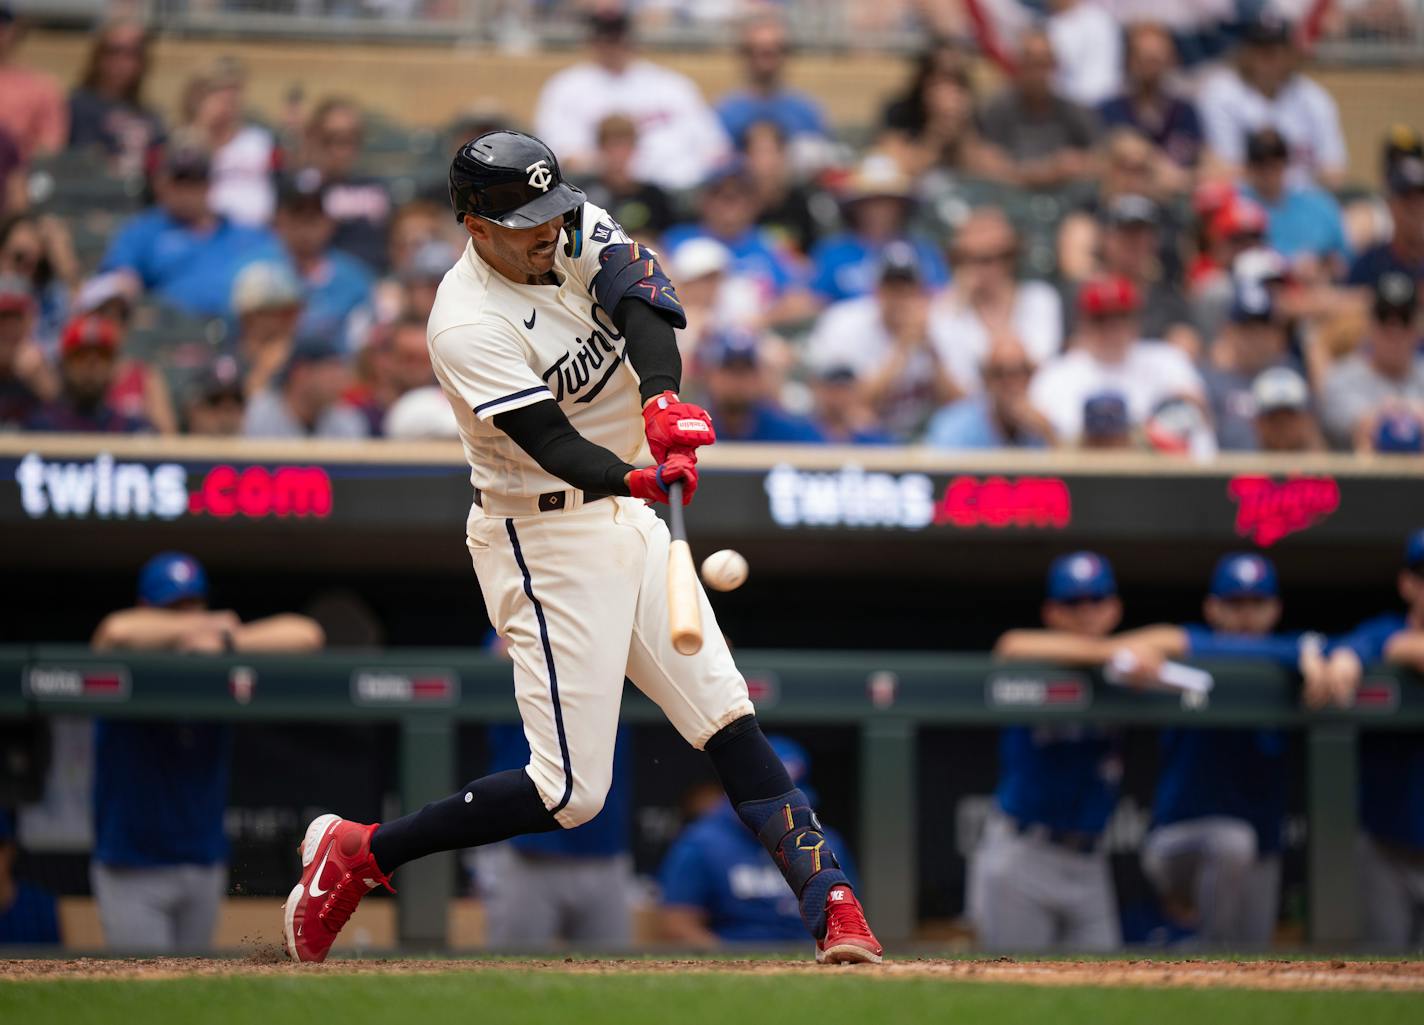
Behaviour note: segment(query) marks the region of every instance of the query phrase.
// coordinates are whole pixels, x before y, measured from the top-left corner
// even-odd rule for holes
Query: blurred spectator
[[[1077,724],[1006,727],[1000,738],[1000,775],[993,808],[968,869],[966,904],[981,946],[991,950],[1036,951],[1059,947],[1079,952],[1114,950],[1121,942],[1115,895],[1103,834],[1118,799],[1122,768],[1119,738],[1099,727]],[[1124,613],[1111,566],[1099,554],[1083,551],[1058,557],[1050,566],[1042,617],[1044,629],[1012,629],[999,638],[993,653],[997,659],[1100,666],[1103,660],[1097,649],[1117,627]]]
[[[103,271],[128,269],[165,303],[198,315],[221,316],[228,314],[235,278],[244,265],[255,260],[276,258],[280,253],[280,242],[265,229],[242,227],[212,210],[209,198],[211,164],[207,152],[184,141],[170,143],[152,180],[158,205],[128,220],[113,240],[99,267]]]
[[[1255,251],[1272,254],[1282,276],[1285,272],[1284,260],[1263,245],[1268,222],[1265,210],[1256,202],[1244,196],[1233,194],[1209,215],[1204,231],[1206,247],[1188,272],[1187,285],[1192,318],[1204,338],[1211,339],[1219,333],[1227,320],[1237,285],[1234,269],[1237,262],[1244,254]]]
[[[262,438],[300,438],[307,437],[359,439],[370,435],[368,423],[359,410],[342,399],[348,378],[348,371],[338,347],[326,338],[298,338],[285,365],[270,387],[249,394],[243,429],[244,436]]]
[[[1101,450],[1128,449],[1133,447],[1132,426],[1125,397],[1117,392],[1104,392],[1087,398],[1084,402],[1082,416],[1082,432],[1078,442],[1083,449]]]
[[[24,159],[57,153],[64,148],[68,133],[68,113],[60,85],[53,77],[23,66],[17,62],[17,53],[24,31],[9,0],[0,0],[0,95],[5,99],[0,105],[0,126],[17,144]]]
[[[1255,432],[1254,386],[1259,375],[1271,368],[1286,367],[1303,379],[1305,370],[1289,348],[1289,336],[1285,325],[1277,319],[1271,295],[1265,287],[1242,282],[1238,289],[1228,324],[1213,346],[1212,359],[1206,363],[1203,378],[1220,448],[1229,451],[1257,450],[1260,442]]]
[[[29,947],[61,943],[57,902],[53,894],[25,880],[16,878],[15,870],[19,850],[14,818],[9,811],[0,808],[0,947],[10,946]]]
[[[1202,346],[1189,304],[1163,265],[1160,225],[1163,216],[1161,208],[1144,196],[1122,195],[1111,201],[1104,212],[1102,232],[1102,268],[1105,273],[1129,278],[1143,296],[1142,329],[1143,337],[1169,342],[1190,355],[1200,353]]]
[[[929,116],[927,96],[934,84],[944,80],[969,89],[969,68],[977,55],[974,43],[954,38],[941,37],[932,39],[927,47],[918,54],[911,80],[905,89],[886,103],[881,111],[880,128],[884,133],[914,139],[924,131]]]
[[[1289,24],[1267,11],[1245,26],[1234,66],[1225,67],[1205,80],[1197,100],[1211,153],[1236,168],[1245,163],[1248,134],[1265,127],[1275,127],[1289,144],[1292,162],[1287,175],[1290,184],[1303,185],[1315,182],[1328,189],[1338,189],[1344,182],[1348,159],[1335,101],[1324,88],[1298,71],[1304,57]]]
[[[767,322],[803,319],[814,311],[815,301],[807,292],[790,251],[778,245],[769,233],[756,226],[757,208],[745,162],[739,157],[717,169],[702,186],[698,197],[699,222],[675,226],[664,235],[663,244],[668,251],[676,251],[680,246],[693,239],[710,238],[724,245],[733,254],[732,273],[756,283]]]
[[[197,380],[188,391],[183,411],[186,433],[197,436],[235,437],[242,435],[246,401],[236,361],[229,357],[219,357]]]
[[[1204,146],[1203,128],[1196,108],[1191,101],[1174,93],[1168,82],[1178,59],[1171,34],[1163,25],[1141,21],[1126,28],[1126,72],[1125,91],[1119,96],[1109,99],[1098,107],[1098,114],[1106,128],[1127,127],[1140,134],[1155,146],[1159,155],[1186,169],[1196,169],[1201,162]]]
[[[42,353],[31,337],[34,303],[27,281],[10,274],[0,274],[0,430],[15,428],[26,422],[41,404],[41,394],[53,388]]]
[[[5,128],[0,127],[0,216],[21,211],[29,204],[26,163],[17,143]]]
[[[892,242],[882,251],[875,290],[866,296],[836,302],[822,313],[807,343],[807,361],[818,370],[846,367],[854,373],[861,395],[881,427],[898,440],[907,443],[920,435],[934,410],[960,395],[933,343],[930,330],[931,295],[915,248],[903,242]]]
[[[345,400],[362,411],[375,434],[386,434],[386,424],[393,424],[401,436],[454,436],[455,424],[449,405],[437,387],[430,361],[426,337],[426,315],[407,314],[379,331],[358,356],[358,382],[345,393]],[[429,392],[434,393],[414,397],[398,411],[404,397],[413,392]],[[441,403],[433,403],[433,397],[440,397]]]
[[[1141,299],[1135,285],[1121,277],[1104,277],[1087,282],[1079,292],[1077,328],[1068,351],[1041,366],[1030,385],[1030,398],[1041,413],[1048,418],[1060,439],[1076,442],[1082,433],[1084,404],[1090,396],[1114,390],[1125,397],[1133,426],[1140,426],[1166,400],[1181,397],[1200,402],[1204,398],[1201,379],[1182,351],[1166,343],[1144,340],[1140,332]]]
[[[109,245],[99,270],[129,270],[163,301],[201,316],[225,316],[231,308],[232,284],[247,262],[281,257],[281,242],[265,229],[240,226],[212,210],[208,197],[211,165],[207,153],[184,142],[170,143],[153,178],[159,205],[131,218]]]
[[[332,246],[336,225],[327,210],[325,189],[317,173],[309,169],[297,173],[282,184],[274,226],[303,288],[303,312],[297,328],[298,334],[328,338],[348,352],[359,348],[372,319],[371,302],[374,282],[368,269],[359,259]]]
[[[1059,292],[1042,281],[1018,281],[1015,276],[1019,247],[1018,233],[999,208],[984,207],[974,210],[961,225],[948,252],[954,277],[949,288],[936,299],[930,314],[931,331],[941,357],[955,384],[966,392],[976,392],[980,385],[979,369],[995,336],[1006,333],[1018,338],[1033,364],[1039,365],[1057,354],[1062,344],[1063,318]]]
[[[726,798],[715,801],[688,825],[670,846],[658,874],[663,896],[658,922],[662,938],[683,948],[712,949],[727,943],[753,943],[804,942],[804,931],[795,896],[772,862],[768,861],[756,837],[740,821]],[[773,734],[767,738],[796,787],[809,794],[815,793],[808,781],[809,758],[803,747],[789,738]],[[850,849],[834,829],[824,829],[827,845],[840,853],[841,867],[854,883],[857,873],[846,852]]]
[[[749,125],[744,135],[744,157],[748,176],[759,210],[756,221],[782,245],[800,254],[808,253],[819,239],[837,220],[834,198],[827,192],[815,191],[799,182],[790,158],[787,139],[774,122],[758,121]]]
[[[846,186],[842,199],[848,230],[822,239],[810,253],[814,265],[812,287],[821,296],[832,302],[867,294],[875,285],[880,258],[885,247],[893,242],[905,242],[914,247],[925,283],[934,290],[942,286],[949,276],[933,243],[908,231],[908,220],[915,205],[909,178],[895,161],[886,154],[872,154],[864,158]]]
[[[1255,411],[1253,425],[1259,449],[1265,452],[1299,452],[1322,451],[1326,448],[1323,436],[1311,408],[1309,387],[1301,375],[1287,366],[1269,368],[1257,376],[1252,386],[1252,397]]]
[[[75,319],[65,330],[60,347],[60,394],[56,399],[35,411],[26,422],[26,428],[32,430],[77,433],[127,433],[151,430],[147,421],[118,412],[109,401],[108,395],[115,378],[120,332],[113,322],[96,316],[84,316]]]
[[[445,275],[455,264],[460,255],[443,241],[433,240],[421,246],[399,274],[402,298],[399,315],[418,318],[422,324],[428,319],[439,287]]]
[[[434,245],[444,245],[446,251],[452,254],[446,270],[453,265],[460,251],[447,233],[448,216],[443,212],[446,208],[418,198],[397,208],[390,221],[387,246],[386,275],[374,285],[372,302],[376,321],[383,324],[391,322],[404,313],[409,299],[406,280],[414,271],[413,264],[417,254],[424,254],[420,275],[429,272],[425,262],[435,250]]]
[[[1053,428],[1029,401],[1028,390],[1035,368],[1022,344],[1013,334],[1005,333],[992,339],[979,370],[983,391],[952,403],[934,415],[926,430],[925,443],[934,447],[948,449],[981,449],[1007,447],[1042,448],[1054,439]]]
[[[1286,176],[1290,152],[1286,140],[1275,128],[1265,127],[1250,134],[1246,140],[1245,182],[1244,194],[1262,205],[1268,214],[1267,239],[1271,247],[1292,261],[1302,258],[1317,259],[1326,263],[1333,277],[1337,278],[1348,268],[1350,253],[1339,205],[1330,194],[1312,185],[1291,185]]]
[[[762,327],[767,303],[755,280],[734,273],[732,252],[713,238],[693,238],[670,250],[669,273],[677,288],[687,319],[687,327],[678,332],[679,349],[685,364],[697,375],[697,353],[701,341],[716,330],[727,327],[758,329]]]
[[[246,71],[235,58],[221,57],[209,69],[189,80],[183,96],[183,123],[191,138],[210,154],[210,205],[213,211],[240,225],[254,227],[269,224],[275,208],[274,173],[279,163],[276,139],[265,127],[244,120]]]
[[[1373,435],[1369,438],[1370,450],[1379,454],[1416,455],[1424,451],[1424,422],[1419,411],[1412,409],[1395,408],[1384,411],[1377,419]]]
[[[708,409],[716,425],[719,440],[745,442],[786,442],[819,443],[825,441],[820,432],[810,420],[785,411],[773,398],[761,362],[758,337],[750,331],[724,330],[707,339],[701,354]]]
[[[628,116],[613,113],[599,123],[596,134],[597,154],[594,168],[597,178],[587,181],[584,186],[589,201],[608,211],[630,236],[649,244],[655,244],[660,235],[674,222],[673,204],[667,192],[659,186],[635,177],[631,168],[638,137],[637,127]]]
[[[114,950],[197,951],[210,946],[220,902],[227,889],[228,846],[223,821],[229,786],[232,733],[230,726],[189,721],[147,722],[119,719],[97,720],[94,741],[94,845],[90,876],[107,945]],[[165,551],[148,560],[139,573],[136,606],[109,613],[97,627],[90,645],[99,652],[171,651],[212,655],[227,653],[303,653],[320,649],[325,641],[320,626],[304,616],[285,614],[243,623],[233,611],[209,609],[207,576],[202,566],[189,555]]]
[[[881,144],[915,178],[932,171],[937,179],[926,184],[926,190],[953,183],[961,176],[994,179],[1008,179],[1013,166],[1000,150],[984,141],[975,114],[975,96],[971,76],[963,59],[960,55],[936,64],[932,55],[913,85],[911,95],[891,105],[886,116],[895,118],[895,123],[887,123]],[[891,113],[903,109],[903,114]]]
[[[1396,160],[1389,171],[1387,181],[1389,196],[1388,203],[1393,229],[1390,240],[1376,245],[1359,254],[1350,268],[1348,283],[1354,286],[1372,286],[1387,272],[1405,273],[1419,283],[1424,283],[1424,158],[1408,156]]]
[[[1050,39],[1042,30],[1031,30],[1021,35],[1014,78],[981,110],[980,121],[986,139],[1003,150],[1013,162],[1015,181],[1026,188],[1052,189],[1089,176],[1094,168],[1091,152],[1099,133],[1097,115],[1056,93],[1053,83],[1058,67]]]
[[[1048,0],[1046,28],[1059,69],[1055,79],[1056,89],[1068,100],[1086,107],[1093,107],[1118,93],[1122,84],[1123,62],[1123,29],[1116,19],[1096,0]]]
[[[454,439],[458,437],[458,423],[443,390],[438,386],[423,386],[407,392],[393,403],[382,421],[381,434],[390,439]]]
[[[302,288],[291,268],[285,262],[259,261],[246,266],[234,282],[231,304],[237,321],[237,333],[233,353],[238,363],[244,394],[249,397],[267,388],[286,364],[292,352],[302,311]]]
[[[1322,401],[1322,416],[1327,437],[1335,448],[1368,451],[1378,416],[1398,406],[1424,408],[1424,353],[1420,352],[1418,327],[1419,287],[1413,277],[1390,271],[1376,281],[1369,332],[1361,350],[1345,358],[1333,368],[1326,381]]]
[[[92,316],[112,324],[117,333],[118,362],[107,395],[107,403],[119,414],[148,422],[157,433],[175,434],[180,426],[166,375],[162,367],[126,352],[126,340],[135,302],[141,291],[139,282],[128,271],[114,271],[98,275],[84,282],[76,294],[73,306],[76,317]]]
[[[120,21],[101,26],[94,35],[79,82],[69,94],[69,150],[100,150],[108,157],[111,170],[120,176],[141,173],[150,150],[161,141],[165,129],[159,115],[145,104],[143,93],[149,69],[150,34],[140,23]]]
[[[18,275],[29,283],[36,303],[34,331],[36,338],[48,354],[54,354],[62,330],[69,317],[71,292],[79,282],[80,269],[69,230],[56,216],[18,213],[0,222],[0,273]]]
[[[865,399],[854,369],[847,365],[819,368],[812,374],[811,385],[814,423],[827,443],[857,445],[888,445],[897,443],[897,439],[879,426],[875,415]]]
[[[317,104],[307,121],[299,170],[316,170],[323,184],[326,213],[337,223],[332,246],[363,261],[372,272],[380,273],[387,269],[387,236],[394,206],[388,186],[378,178],[357,174],[356,169],[365,141],[364,115],[355,101],[341,97],[327,97]]]
[[[1420,923],[1424,918],[1424,892],[1420,888],[1420,867],[1424,862],[1424,750],[1417,732],[1373,731],[1362,738],[1359,763],[1360,829],[1358,860],[1363,939],[1374,947],[1401,952],[1417,950],[1420,940]],[[1403,565],[1395,581],[1405,611],[1385,613],[1366,621],[1334,643],[1332,655],[1338,656],[1335,688],[1350,704],[1365,667],[1383,663],[1424,673],[1424,530],[1417,530],[1406,541]]]
[[[825,114],[811,95],[786,87],[784,80],[790,45],[784,18],[772,9],[763,9],[749,17],[741,27],[738,49],[742,62],[744,88],[727,93],[716,105],[717,115],[736,148],[745,149],[747,129],[755,122],[768,121],[775,124],[784,138],[792,140],[800,136],[826,137],[828,133]]]
[[[703,181],[728,152],[728,140],[721,124],[690,79],[672,69],[635,57],[630,36],[629,16],[623,11],[600,9],[589,15],[591,60],[567,68],[550,77],[540,93],[535,116],[535,134],[553,149],[566,173],[586,172],[596,166],[596,128],[609,114],[620,113],[632,119],[640,131],[632,165],[634,177],[673,190],[690,188]]]

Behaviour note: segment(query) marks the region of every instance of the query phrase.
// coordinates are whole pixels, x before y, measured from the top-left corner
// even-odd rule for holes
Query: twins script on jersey
[[[644,441],[637,378],[624,359],[624,339],[609,314],[593,300],[592,284],[603,248],[630,240],[608,213],[588,202],[582,207],[582,245],[569,257],[559,243],[553,269],[560,284],[532,285],[513,283],[486,264],[468,241],[462,256],[440,283],[426,332],[434,371],[456,415],[473,486],[493,494],[528,498],[568,486],[543,470],[491,421],[496,415],[553,398],[582,436],[632,463]]]

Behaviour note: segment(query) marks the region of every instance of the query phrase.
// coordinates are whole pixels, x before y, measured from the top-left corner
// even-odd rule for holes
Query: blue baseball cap
[[[799,785],[808,777],[810,765],[808,754],[799,743],[783,735],[775,734],[767,736],[767,740],[785,767],[794,785]]]
[[[701,345],[698,356],[706,365],[712,367],[756,367],[759,363],[759,339],[754,333],[740,328],[721,328],[713,331]]]
[[[1380,453],[1399,454],[1407,454],[1424,452],[1424,424],[1416,414],[1407,410],[1397,410],[1384,414],[1377,423],[1373,438],[1375,451]]]
[[[208,589],[206,574],[201,564],[189,555],[170,551],[155,555],[144,565],[139,574],[138,597],[140,603],[147,606],[166,607],[185,600],[207,599]]]
[[[1410,535],[1406,543],[1405,554],[1405,565],[1408,569],[1424,572],[1424,527]]]
[[[1090,438],[1114,437],[1126,433],[1130,430],[1129,409],[1125,398],[1120,392],[1104,392],[1089,397],[1084,401],[1082,431],[1084,436]]]
[[[1227,600],[1243,598],[1274,598],[1280,595],[1276,568],[1268,559],[1253,553],[1233,553],[1225,556],[1218,562],[1211,577],[1210,596]]]
[[[1106,559],[1096,553],[1088,551],[1079,551],[1059,557],[1050,565],[1047,581],[1047,599],[1056,602],[1066,602],[1086,600],[1099,600],[1115,596],[1118,592],[1113,569]]]

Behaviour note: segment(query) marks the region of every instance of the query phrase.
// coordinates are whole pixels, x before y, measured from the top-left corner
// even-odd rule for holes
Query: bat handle
[[[673,540],[686,540],[686,532],[683,503],[683,482],[679,480],[671,483],[668,488],[670,513],[670,533]]]

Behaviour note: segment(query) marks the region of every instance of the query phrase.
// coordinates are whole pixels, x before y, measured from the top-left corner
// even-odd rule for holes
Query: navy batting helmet
[[[138,597],[141,604],[149,606],[166,607],[183,600],[206,599],[208,590],[206,575],[202,565],[190,555],[169,551],[154,556],[141,568],[138,585]]]
[[[462,146],[452,162],[449,175],[449,192],[456,219],[462,223],[467,213],[509,228],[532,228],[563,215],[571,235],[586,194],[564,181],[554,152],[539,139],[513,130],[494,130],[481,135]]]

